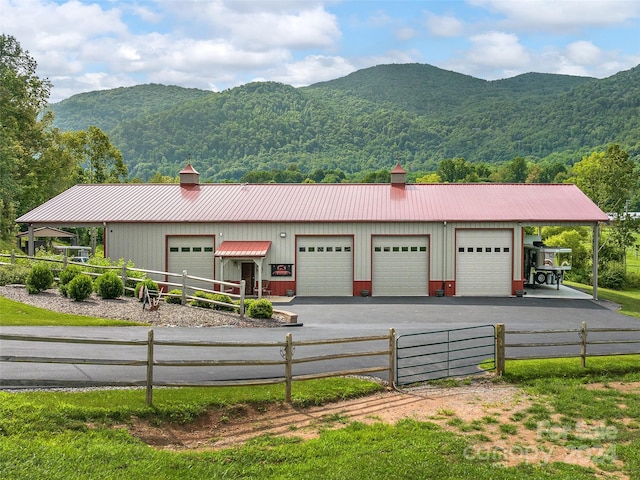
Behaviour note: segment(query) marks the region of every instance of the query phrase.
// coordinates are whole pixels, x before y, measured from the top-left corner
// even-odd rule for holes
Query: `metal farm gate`
[[[495,369],[495,325],[483,325],[463,328],[399,335],[396,339],[396,385],[403,385],[450,377],[472,375]],[[484,368],[478,367],[481,362]]]

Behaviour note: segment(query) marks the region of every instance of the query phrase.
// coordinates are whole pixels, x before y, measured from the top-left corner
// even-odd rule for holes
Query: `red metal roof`
[[[271,241],[224,241],[215,252],[215,257],[265,257],[271,245]]]
[[[98,224],[116,222],[402,222],[467,221],[575,222],[591,223],[608,221],[608,217],[584,194],[574,184],[408,184],[402,190],[387,184],[200,184],[186,186],[177,184],[81,184],[73,187],[17,219],[17,222],[49,225]]]

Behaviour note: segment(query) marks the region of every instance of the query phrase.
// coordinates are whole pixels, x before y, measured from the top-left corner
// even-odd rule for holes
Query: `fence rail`
[[[393,368],[395,356],[395,331],[391,328],[388,335],[336,339],[332,340],[304,341],[295,342],[291,333],[287,334],[284,342],[227,342],[177,341],[155,340],[153,330],[148,330],[147,340],[120,340],[50,337],[15,334],[0,334],[0,339],[4,342],[39,342],[117,346],[147,347],[145,357],[125,359],[57,357],[22,355],[0,355],[0,362],[22,362],[38,364],[53,364],[131,366],[146,367],[145,379],[127,381],[88,381],[80,382],[85,386],[109,385],[128,386],[146,386],[146,402],[151,406],[153,386],[187,387],[210,387],[236,385],[285,384],[285,395],[287,403],[292,401],[292,382],[337,376],[354,375],[386,371],[389,375],[390,382],[393,381]],[[187,367],[198,368],[249,367],[253,373],[257,367],[282,367],[282,374],[274,375],[264,378],[253,377],[242,380],[224,380],[200,382],[159,382],[154,380],[155,369],[163,367]],[[157,358],[157,347],[184,347],[190,350],[194,348],[225,348],[278,349],[280,359],[273,356],[254,360],[238,359],[189,359]],[[375,365],[362,368],[352,368],[345,370],[329,370],[320,372],[295,375],[293,371],[294,365],[322,362],[341,359],[384,356],[387,360]],[[378,350],[360,351],[355,350],[300,357],[293,355],[297,347],[310,347],[322,345],[345,345],[384,341],[388,348]],[[80,386],[78,381],[57,381],[49,380],[41,383],[59,386]]]
[[[505,370],[505,360],[519,360],[557,358],[580,358],[582,367],[586,367],[587,357],[629,355],[640,354],[640,328],[588,328],[586,322],[582,322],[580,329],[515,330],[506,330],[504,324],[496,324],[496,371],[501,376]],[[573,346],[577,347],[576,352],[566,351],[554,353],[544,353],[540,352],[530,355],[507,355],[507,349],[518,348],[536,348],[540,349],[547,348],[566,347]],[[638,345],[637,350],[624,352],[615,350],[601,351],[590,351],[588,346],[625,345]],[[605,334],[620,333],[638,333],[635,337],[631,334],[629,338],[621,339],[590,340],[588,335],[597,333]],[[547,339],[543,341],[531,341],[506,343],[506,335],[540,336],[544,335]],[[549,336],[557,337],[575,334],[577,338],[573,340],[548,341]]]
[[[23,255],[16,255],[14,250],[9,254],[0,253],[0,265],[9,265],[14,264],[21,259],[31,263],[36,262],[47,262],[62,265],[58,270],[63,270],[68,265],[77,265],[83,268],[83,273],[93,277],[101,275],[100,271],[116,271],[119,275],[126,291],[133,292],[136,284],[144,280],[149,275],[163,276],[166,280],[157,282],[170,289],[174,287],[181,290],[180,300],[183,305],[192,300],[237,309],[242,317],[245,312],[245,281],[243,280],[237,283],[204,278],[190,275],[185,269],[182,273],[165,272],[131,267],[125,265],[120,266],[98,265],[70,261],[65,255],[61,258],[41,257],[34,257]],[[237,299],[239,303],[231,303],[199,297],[192,295],[198,291],[214,294],[222,293],[232,299]],[[198,287],[190,284],[189,280],[199,282],[210,283],[213,288],[209,289]],[[227,287],[231,288],[232,292],[226,292]],[[174,296],[176,295],[165,293],[165,296]],[[143,275],[136,277],[135,272]],[[180,281],[170,281],[174,278]],[[59,280],[57,274],[54,279]],[[237,290],[239,294],[232,293]]]

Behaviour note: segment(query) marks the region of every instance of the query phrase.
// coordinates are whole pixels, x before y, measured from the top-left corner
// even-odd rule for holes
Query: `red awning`
[[[240,258],[245,257],[265,257],[271,245],[272,241],[224,241],[217,249],[215,252],[215,257],[236,257]]]

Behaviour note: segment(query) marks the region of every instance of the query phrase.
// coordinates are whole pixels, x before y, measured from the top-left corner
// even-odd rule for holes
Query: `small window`
[[[299,252],[306,252],[306,247],[299,247]]]
[[[400,251],[399,248],[400,247],[394,246],[393,248],[393,252],[397,252]]]
[[[336,247],[335,246],[335,251],[338,252],[342,252],[342,247],[338,247],[340,246]]]
[[[384,252],[389,252],[391,251],[390,247],[386,246],[384,248]]]
[[[495,253],[500,253],[501,250],[500,247],[495,247],[494,250]]]
[[[401,250],[404,252],[408,252],[409,250],[409,248],[405,246],[401,247]]]
[[[351,246],[346,246],[348,247],[344,247],[344,251],[347,252],[351,252]]]
[[[458,250],[459,253],[464,253],[465,249],[464,247],[459,247]]]
[[[329,252],[333,252],[333,247],[326,247],[326,251]]]
[[[485,249],[485,253],[486,252],[490,253],[492,250],[492,248],[490,247],[486,247]]]
[[[308,252],[315,252],[315,247],[308,247]]]
[[[177,252],[179,251],[178,247],[170,247],[170,252]]]
[[[193,251],[194,253],[198,253],[202,252],[202,247],[193,247]]]
[[[318,248],[317,246],[317,252],[324,252],[324,247],[319,246]]]
[[[427,247],[425,246],[421,246],[420,248],[419,246],[419,251],[421,252],[425,252],[427,251]]]
[[[380,252],[382,251],[381,247],[377,246],[379,247],[375,247],[374,250],[376,252]]]
[[[503,252],[507,253],[511,250],[510,249],[509,247],[505,247],[504,249],[503,247]]]
[[[411,247],[411,252],[416,252],[418,251],[418,247],[414,246]]]
[[[467,247],[467,252],[472,253],[473,253],[474,250],[473,247]]]
[[[483,248],[481,247],[476,247],[476,252],[480,252],[479,253],[483,251]]]
[[[190,252],[190,247],[181,247],[181,252]]]
[[[209,253],[213,252],[213,247],[204,247],[204,252]]]

